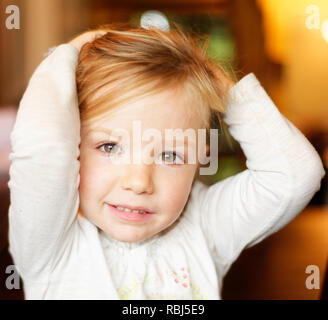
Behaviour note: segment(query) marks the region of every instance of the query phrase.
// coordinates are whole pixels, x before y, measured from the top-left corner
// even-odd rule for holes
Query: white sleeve
[[[78,55],[78,50],[70,44],[61,44],[39,65],[30,79],[26,90],[20,102],[14,127],[11,136],[12,151],[9,157],[11,164],[9,173],[10,177],[8,184],[10,191],[9,224],[9,249],[19,273],[26,278],[40,280],[41,276],[47,274],[59,249],[62,245],[75,218],[79,203],[78,187],[79,183],[79,167],[80,120],[77,100],[75,72]]]
[[[211,248],[220,258],[227,259],[227,266],[235,260],[244,248],[252,246],[283,227],[291,221],[309,202],[315,193],[320,189],[321,181],[325,173],[320,157],[314,148],[302,133],[287,119],[280,113],[253,73],[243,78],[230,89],[227,101],[227,110],[224,119],[232,136],[238,141],[247,159],[246,163],[247,169],[240,173],[225,179],[209,187],[198,181],[193,191],[193,198],[196,199],[200,222]]]

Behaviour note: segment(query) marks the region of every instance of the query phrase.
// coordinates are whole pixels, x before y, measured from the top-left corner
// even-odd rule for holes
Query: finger
[[[107,33],[106,31],[102,30],[97,30],[93,31],[88,31],[81,34],[77,36],[67,43],[73,44],[71,45],[75,46],[79,51],[81,49],[84,44],[94,41],[95,39]]]

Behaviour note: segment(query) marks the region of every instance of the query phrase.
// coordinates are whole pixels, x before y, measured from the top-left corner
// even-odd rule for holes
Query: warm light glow
[[[328,41],[328,20],[325,20],[322,25],[321,30],[323,37],[327,43]]]
[[[317,6],[319,10],[319,28],[310,30],[314,37],[321,31],[326,41],[327,39],[327,31],[324,31],[322,27],[323,22],[328,20],[328,0],[257,0],[257,2],[262,11],[264,19],[265,45],[269,56],[275,61],[282,64],[286,59],[286,49],[288,46],[288,37],[293,31],[293,36],[297,35],[297,30],[299,30],[299,36],[304,33],[306,26],[306,20],[310,17],[306,9],[310,6]],[[324,29],[327,30],[326,22]]]
[[[328,78],[328,0],[257,0],[263,14],[265,42],[265,50],[270,59],[282,65],[283,71],[277,91],[282,102],[280,106],[286,117],[305,133],[310,134],[317,132],[327,132],[328,128],[327,106],[328,96],[327,86]]]

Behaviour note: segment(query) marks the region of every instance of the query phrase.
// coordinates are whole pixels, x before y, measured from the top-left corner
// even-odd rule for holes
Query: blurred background
[[[224,67],[238,79],[253,71],[282,114],[294,123],[312,143],[320,155],[327,171],[328,163],[328,0],[106,0],[1,0],[0,5],[0,214],[0,299],[24,299],[23,289],[8,290],[5,285],[7,266],[13,263],[8,252],[8,209],[10,201],[8,182],[10,143],[9,136],[13,126],[19,102],[31,76],[49,48],[67,42],[77,34],[105,23],[116,22],[128,22],[139,26],[141,17],[149,10],[161,11],[170,22],[178,22],[186,31],[210,35],[208,54],[222,62]],[[326,175],[319,190],[306,208],[287,226],[261,243],[245,251],[233,265],[225,279],[222,295],[223,299],[327,299],[328,225],[328,191]],[[223,135],[220,145],[219,169],[216,175],[207,178],[204,182],[212,184],[245,169],[245,158],[236,140],[230,146]],[[305,272],[307,265],[316,265],[320,271],[320,288],[310,290],[305,287],[305,280],[310,275]],[[8,5],[16,5],[19,10],[19,26],[13,21],[6,22],[18,29],[8,29],[5,23],[13,12],[8,9]]]

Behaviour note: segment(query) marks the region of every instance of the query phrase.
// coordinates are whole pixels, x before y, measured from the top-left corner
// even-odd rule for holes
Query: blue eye
[[[118,144],[114,143],[106,143],[104,144],[103,144],[98,148],[102,149],[103,147],[103,152],[107,153],[108,154],[116,154],[120,152],[117,150],[121,150],[121,149]]]

